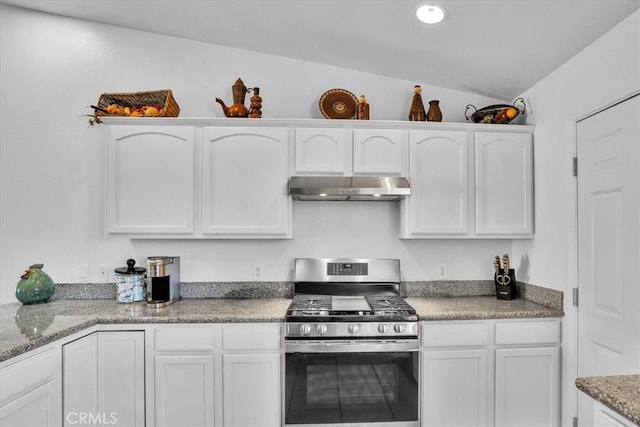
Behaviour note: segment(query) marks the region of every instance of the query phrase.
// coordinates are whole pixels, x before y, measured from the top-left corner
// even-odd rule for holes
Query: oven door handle
[[[285,353],[343,353],[366,352],[395,352],[418,351],[419,346],[417,338],[408,340],[400,340],[358,341],[350,340],[328,341],[285,341]]]

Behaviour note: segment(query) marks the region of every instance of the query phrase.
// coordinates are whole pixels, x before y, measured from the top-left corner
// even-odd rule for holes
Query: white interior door
[[[640,115],[640,96],[636,96],[581,121],[577,125],[578,183],[578,279],[579,283],[578,334],[578,376],[629,374],[640,374],[640,244],[640,173],[639,127]],[[578,416],[580,425],[592,425],[592,402],[582,393],[578,393]]]

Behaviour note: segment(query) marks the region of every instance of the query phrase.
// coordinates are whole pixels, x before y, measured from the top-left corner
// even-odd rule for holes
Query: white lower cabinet
[[[116,424],[130,426],[145,426],[144,379],[144,331],[99,331],[63,345],[63,401],[64,425],[69,426],[78,424],[91,425],[103,425]]]
[[[421,356],[422,364],[421,383],[422,387],[421,400],[421,426],[490,426],[492,382],[488,379],[492,377],[490,346],[490,324],[485,321],[445,322],[423,322],[421,329]]]
[[[151,362],[153,369],[147,388],[150,397],[149,404],[148,425],[163,426],[222,426],[226,427],[245,426],[279,426],[281,421],[280,408],[280,352],[281,324],[261,323],[242,324],[214,324],[155,326],[153,332]]]
[[[503,320],[422,322],[421,327],[421,387],[421,426],[431,426],[558,426],[560,419],[559,395],[560,391],[560,319],[528,320],[504,321]]]
[[[597,401],[593,400],[593,426],[598,427],[636,427],[636,424],[618,414],[614,411]]]
[[[214,409],[213,405],[214,395],[214,368],[213,355],[156,355],[154,359],[155,367],[154,373],[155,379],[155,426],[172,427],[208,427],[214,425]]]
[[[0,371],[1,382],[0,393],[0,425],[8,427],[53,427],[62,425],[62,412],[60,355],[59,348],[48,348],[43,350],[39,349],[24,355],[16,360],[3,365]]]

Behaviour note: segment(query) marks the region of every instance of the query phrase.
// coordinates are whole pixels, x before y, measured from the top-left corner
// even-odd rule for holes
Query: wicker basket
[[[158,117],[178,117],[180,109],[170,90],[159,90],[153,91],[126,93],[106,93],[101,95],[98,102],[97,107],[104,110],[111,104],[116,104],[125,107],[141,107],[147,105],[161,105],[162,109]],[[101,116],[112,116],[104,112],[96,110],[96,115]]]

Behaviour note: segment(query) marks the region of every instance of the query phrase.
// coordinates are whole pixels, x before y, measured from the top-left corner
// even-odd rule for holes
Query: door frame
[[[579,296],[580,289],[579,279],[579,255],[578,250],[579,246],[578,223],[578,178],[574,168],[575,163],[573,159],[575,159],[579,171],[577,129],[580,122],[606,110],[640,95],[640,89],[631,93],[575,119],[573,125],[573,150],[571,162],[571,167],[573,170],[573,183],[571,187],[572,193],[570,211],[571,213],[570,231],[571,236],[569,244],[569,259],[570,270],[568,274],[571,290],[577,290]],[[574,302],[567,307],[571,308],[571,318],[573,322],[573,327],[570,332],[570,336],[573,341],[574,354],[569,358],[574,361],[573,366],[569,367],[563,367],[563,370],[570,370],[569,375],[575,380],[577,377],[579,358],[579,304],[577,307]],[[573,387],[572,394],[572,408],[564,408],[572,411],[574,423],[578,416],[578,404],[579,392],[577,388]],[[573,302],[574,294],[572,291],[570,297]]]

